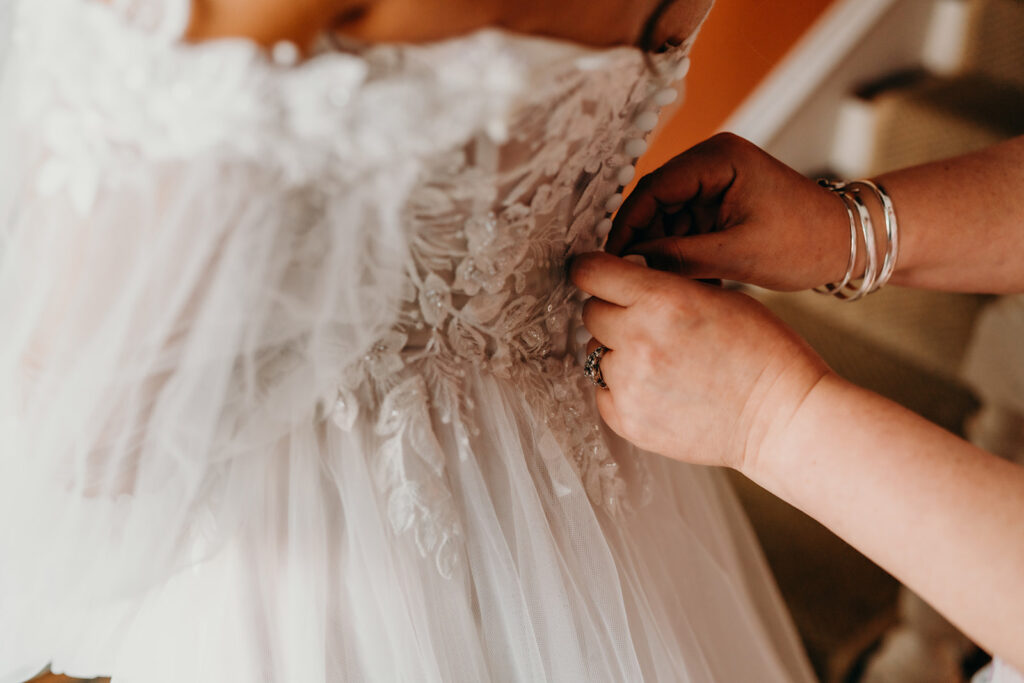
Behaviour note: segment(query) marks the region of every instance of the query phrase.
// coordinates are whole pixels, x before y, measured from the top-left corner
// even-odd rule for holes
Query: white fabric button
[[[614,212],[620,207],[623,202],[624,198],[621,193],[617,193],[608,198],[605,207],[608,212]]]
[[[599,223],[596,227],[596,233],[599,238],[603,239],[608,236],[610,232],[613,225],[612,220],[606,218]]]
[[[688,74],[691,67],[691,61],[689,57],[683,59],[678,66],[675,73],[675,79],[680,80],[684,79]]]
[[[636,177],[636,169],[632,166],[624,166],[618,171],[617,178],[619,184],[624,186],[629,184]]]
[[[575,330],[574,337],[577,345],[583,346],[587,344],[592,337],[592,336],[588,329],[584,326],[580,326]]]
[[[274,63],[280,66],[293,66],[298,63],[300,55],[299,49],[295,43],[288,41],[280,41],[273,46],[271,55]]]
[[[624,149],[627,155],[634,158],[639,157],[644,154],[647,148],[647,144],[645,140],[638,138],[637,138],[626,141]]]
[[[641,114],[634,121],[635,126],[640,130],[644,132],[650,132],[657,126],[659,119],[659,114],[649,111]]]
[[[652,100],[656,106],[663,107],[673,103],[678,99],[679,94],[677,90],[673,88],[666,88],[655,93]]]

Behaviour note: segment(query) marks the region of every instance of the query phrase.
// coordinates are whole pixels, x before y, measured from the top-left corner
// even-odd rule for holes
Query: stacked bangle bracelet
[[[840,183],[820,179],[819,184],[837,195],[844,204],[850,223],[850,253],[847,270],[841,281],[816,288],[816,292],[833,296],[844,301],[853,302],[879,290],[887,284],[895,271],[899,250],[899,229],[893,202],[884,188],[876,182],[869,180],[862,180]],[[884,255],[880,256],[873,221],[862,195],[865,189],[872,192],[877,198],[882,207],[885,220],[885,237],[886,243]],[[865,252],[865,271],[859,279],[854,277],[861,241],[863,241]]]

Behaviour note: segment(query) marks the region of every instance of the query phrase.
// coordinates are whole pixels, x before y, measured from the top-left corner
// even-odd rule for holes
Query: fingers
[[[652,289],[668,285],[679,286],[670,275],[600,252],[578,255],[572,262],[570,269],[570,276],[574,284],[583,291],[599,299],[624,307],[631,306]]]
[[[629,244],[638,240],[644,241],[643,234],[656,220],[665,207],[683,207],[694,201],[706,201],[724,195],[735,181],[737,172],[734,163],[734,154],[750,144],[732,135],[719,135],[687,151],[653,173],[643,178],[618,211],[606,248],[609,253],[618,254]]]
[[[593,297],[584,304],[582,318],[583,324],[593,337],[603,345],[613,349],[621,346],[621,332],[624,328],[623,320],[626,309],[622,307]]]
[[[611,391],[599,390],[596,395],[596,402],[599,412],[603,419],[610,429],[621,436],[624,436],[621,419],[617,410],[614,397]]]
[[[679,274],[692,279],[723,279],[746,281],[752,268],[752,255],[756,246],[749,244],[747,232],[741,227],[730,231],[685,237],[669,237],[630,246],[629,253],[643,256],[651,268]]]

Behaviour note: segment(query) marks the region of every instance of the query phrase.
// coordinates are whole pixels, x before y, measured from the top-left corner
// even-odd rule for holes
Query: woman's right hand
[[[785,292],[808,289],[843,279],[850,253],[849,218],[841,199],[812,180],[802,176],[747,141],[730,134],[721,134],[687,151],[642,180],[617,214],[606,251],[615,255],[642,254],[649,266],[698,279],[729,279]]]

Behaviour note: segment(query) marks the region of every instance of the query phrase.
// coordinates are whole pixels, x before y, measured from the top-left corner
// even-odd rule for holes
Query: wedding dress
[[[246,40],[181,45],[182,3],[6,0],[10,33],[0,105],[0,529],[0,682],[22,681],[47,665],[76,676],[113,675],[115,682],[558,681],[809,681],[813,678],[746,520],[721,475],[637,452],[602,427],[576,357],[580,302],[565,273],[568,256],[597,248],[659,107],[673,97],[665,87],[686,68],[688,44],[654,56],[629,48],[601,50],[492,30],[425,46],[379,46],[351,53],[324,49],[299,63],[286,45],[269,55]]]

